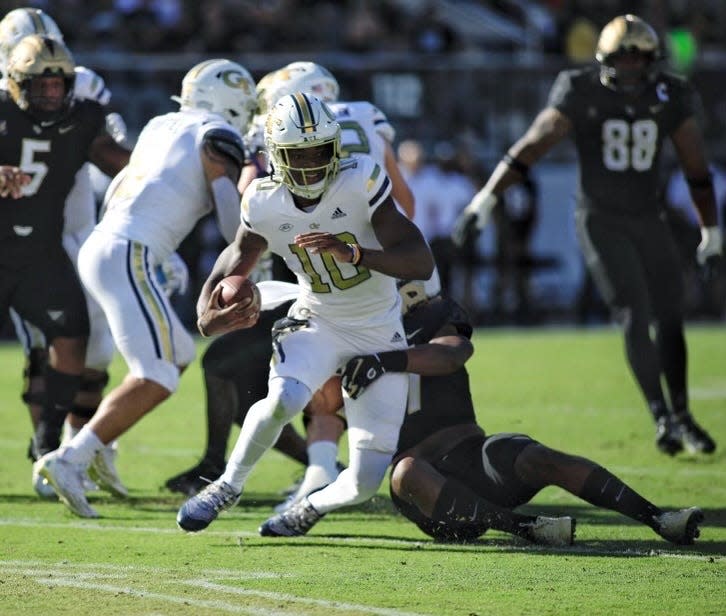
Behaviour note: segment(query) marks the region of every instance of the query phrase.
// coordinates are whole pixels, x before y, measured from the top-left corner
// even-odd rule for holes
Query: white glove
[[[465,245],[470,236],[474,235],[474,228],[479,232],[485,227],[498,200],[497,196],[489,192],[480,191],[475,196],[459,215],[455,223],[452,233],[452,240],[457,247],[461,247]]]
[[[697,259],[700,265],[704,265],[712,256],[721,256],[722,253],[723,241],[721,229],[716,225],[711,227],[701,227],[701,241],[697,249]]]
[[[95,101],[104,106],[110,102],[111,94],[107,88],[102,77],[90,69],[80,66],[76,66],[74,70],[75,75],[74,88],[74,98],[79,99]]]
[[[172,253],[165,261],[156,267],[156,274],[159,282],[166,295],[170,298],[174,293],[184,294],[188,288],[189,280],[189,272],[185,263],[178,253]]]
[[[466,208],[468,210],[476,211],[477,219],[477,228],[481,231],[487,224],[491,215],[491,213],[498,201],[498,197],[492,193],[486,192],[478,192]]]

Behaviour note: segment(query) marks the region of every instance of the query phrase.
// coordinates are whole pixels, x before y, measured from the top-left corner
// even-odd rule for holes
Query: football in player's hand
[[[240,275],[233,274],[222,279],[217,285],[221,287],[221,291],[218,300],[220,307],[224,307],[231,304],[241,302],[246,299],[251,298],[259,304],[260,298],[259,290],[255,284],[247,278]]]

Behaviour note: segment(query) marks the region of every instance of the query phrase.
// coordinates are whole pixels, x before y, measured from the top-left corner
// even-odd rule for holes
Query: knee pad
[[[311,398],[312,394],[306,385],[295,379],[287,377],[273,378],[268,385],[268,399],[275,402],[273,413],[276,418],[281,420],[288,421],[302,411]]]
[[[87,393],[101,393],[105,388],[109,381],[109,374],[106,370],[101,372],[87,373],[83,374],[79,391]]]
[[[96,406],[92,407],[76,404],[74,404],[70,411],[72,414],[85,419],[91,419],[94,415],[97,410]]]

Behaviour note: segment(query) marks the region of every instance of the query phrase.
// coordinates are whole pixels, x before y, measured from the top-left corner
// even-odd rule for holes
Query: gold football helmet
[[[5,73],[8,60],[13,47],[23,38],[31,34],[35,34],[48,36],[63,43],[63,36],[56,22],[46,13],[39,9],[33,8],[18,8],[7,13],[0,22],[0,71]]]
[[[12,50],[7,65],[7,78],[8,90],[12,98],[21,109],[29,113],[44,124],[53,123],[61,119],[70,108],[73,100],[75,75],[75,65],[72,55],[64,43],[48,36],[34,35],[25,36]],[[34,80],[59,76],[63,78],[66,91],[61,101],[55,106],[43,95],[32,90]]]
[[[631,14],[625,14],[617,17],[610,21],[603,29],[599,37],[596,49],[596,59],[601,65],[601,81],[604,85],[613,89],[628,90],[642,85],[648,78],[652,72],[652,64],[661,57],[659,37],[656,32],[649,24],[639,17]],[[644,67],[631,70],[616,70],[614,64],[616,60],[626,54],[640,54],[646,62]]]

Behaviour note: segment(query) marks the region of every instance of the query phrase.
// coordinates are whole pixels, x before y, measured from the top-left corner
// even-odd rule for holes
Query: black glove
[[[406,350],[389,351],[377,354],[355,356],[347,362],[342,371],[341,386],[354,401],[364,392],[367,387],[387,372],[405,372],[408,360]]]
[[[704,282],[708,285],[714,284],[721,278],[723,271],[723,256],[719,254],[715,254],[708,257],[702,267],[702,274]]]

